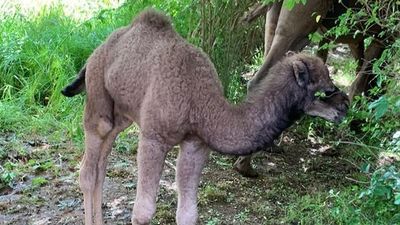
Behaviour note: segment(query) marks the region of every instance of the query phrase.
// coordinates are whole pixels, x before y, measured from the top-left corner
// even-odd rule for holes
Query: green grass
[[[359,193],[363,190],[357,184],[352,187],[345,188],[341,190],[331,190],[327,193],[317,193],[312,195],[308,194],[299,198],[286,209],[286,223],[295,223],[305,225],[330,225],[328,224],[342,225],[365,224],[365,225],[384,224],[399,224],[400,222],[399,206],[395,206],[390,202],[381,199],[378,201],[370,201],[364,198],[360,198]]]

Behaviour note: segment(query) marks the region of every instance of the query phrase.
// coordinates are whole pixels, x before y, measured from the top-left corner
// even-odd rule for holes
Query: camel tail
[[[84,66],[80,71],[78,74],[76,79],[62,90],[61,92],[64,96],[68,97],[72,97],[84,91],[85,89],[85,82],[86,70],[86,66]]]

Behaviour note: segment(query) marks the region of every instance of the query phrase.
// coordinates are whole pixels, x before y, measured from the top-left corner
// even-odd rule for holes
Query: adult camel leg
[[[384,51],[384,47],[379,42],[375,41],[373,41],[367,49],[365,53],[365,59],[361,68],[350,88],[349,95],[350,100],[352,101],[353,100],[355,96],[361,95],[363,93],[368,94],[368,90],[376,86],[376,82],[375,81],[376,77],[374,76],[372,71],[373,61],[374,59],[378,59]]]
[[[197,192],[202,170],[208,158],[209,152],[209,148],[197,138],[193,138],[186,140],[180,145],[181,147],[178,158],[177,163],[176,179],[178,187],[178,204],[176,216],[176,220],[178,225],[195,225],[197,220],[198,215],[197,210]]]
[[[351,37],[347,36],[343,36],[345,37],[341,37],[334,41],[337,43],[343,43],[348,44],[349,47],[352,55],[357,61],[358,65],[356,71],[359,72],[363,63],[364,55],[364,40],[362,37],[358,36],[356,38],[352,36]],[[317,54],[318,58],[319,56],[326,64],[328,53],[328,49],[318,49]],[[320,47],[330,42],[329,39],[325,38],[319,43],[319,47]]]
[[[269,10],[266,15],[265,32],[264,54],[264,58],[266,58],[269,52],[275,35],[275,32],[277,25],[283,1],[278,1],[280,2],[274,2],[270,9]],[[246,177],[257,177],[258,175],[254,169],[251,166],[252,155],[248,155],[250,156],[240,156],[234,164],[233,166],[235,170],[239,172],[241,174]]]
[[[317,56],[322,59],[324,63],[326,63],[328,55],[328,49],[321,49],[319,48],[325,44],[329,43],[329,40],[324,38],[324,39],[319,42],[318,47],[319,47],[317,52]]]
[[[364,61],[364,39],[360,40],[362,41],[354,42],[349,42],[348,44],[351,51],[352,56],[357,60],[357,66],[356,71],[357,73],[360,72],[361,69]]]
[[[250,90],[261,80],[267,75],[269,69],[284,56],[286,52],[290,50],[295,51],[302,49],[307,44],[309,32],[310,33],[317,30],[318,24],[315,18],[318,15],[325,16],[331,4],[329,1],[309,0],[306,5],[298,4],[290,11],[282,7],[279,16],[277,26],[270,50],[264,60],[264,62],[260,69],[249,83],[247,88]]]
[[[274,2],[270,9],[268,10],[266,16],[265,29],[265,33],[264,52],[264,58],[267,56],[272,44],[275,33],[282,5],[282,1],[280,2]]]

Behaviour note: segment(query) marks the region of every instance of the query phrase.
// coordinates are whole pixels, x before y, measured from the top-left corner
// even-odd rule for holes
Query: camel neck
[[[272,144],[274,139],[280,135],[282,131],[291,125],[294,120],[297,113],[295,113],[296,109],[293,109],[294,98],[289,101],[287,98],[293,98],[290,92],[284,90],[285,96],[279,91],[273,91],[280,89],[275,89],[259,94],[250,94],[246,100],[238,105],[232,105],[227,100],[222,97],[213,99],[213,104],[206,108],[210,109],[203,117],[203,126],[199,134],[210,147],[219,152],[224,153],[238,155],[244,155],[259,151],[265,147]]]

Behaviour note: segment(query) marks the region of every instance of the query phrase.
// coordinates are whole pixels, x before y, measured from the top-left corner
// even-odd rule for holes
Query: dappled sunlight
[[[122,0],[6,0],[0,4],[0,18],[9,16],[17,13],[21,14],[25,16],[37,15],[44,8],[54,6],[62,6],[64,11],[65,15],[79,21],[85,20],[90,18],[95,15],[98,11],[106,9],[116,8],[122,5],[126,1]]]
[[[356,74],[357,61],[351,56],[350,50],[348,46],[344,44],[336,44],[338,45],[329,52],[327,62],[329,72],[336,85],[347,90],[349,89],[352,83],[355,78]]]
[[[354,79],[356,74],[350,74],[343,70],[339,68],[334,68],[334,66],[328,66],[329,71],[334,82],[337,86],[343,87],[346,89],[350,88],[351,84]]]

